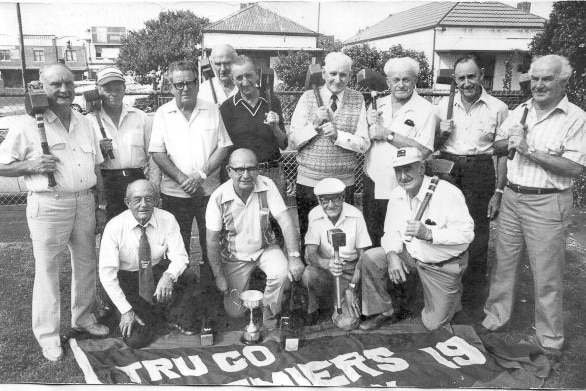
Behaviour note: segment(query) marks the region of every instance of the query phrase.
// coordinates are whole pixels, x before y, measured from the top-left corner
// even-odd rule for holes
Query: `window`
[[[95,48],[96,54],[96,58],[102,58],[102,48],[97,47]]]
[[[10,61],[11,59],[11,55],[10,50],[0,50],[0,61]]]
[[[77,60],[77,54],[75,50],[69,50],[69,49],[65,51],[65,57],[66,61],[71,62],[76,62]]]
[[[44,62],[45,60],[44,49],[33,49],[33,54],[35,63],[36,62]]]

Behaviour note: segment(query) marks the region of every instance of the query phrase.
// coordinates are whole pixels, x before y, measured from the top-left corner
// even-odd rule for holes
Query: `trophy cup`
[[[250,316],[250,321],[244,328],[241,340],[243,343],[248,345],[257,343],[261,341],[261,330],[262,324],[260,320],[255,321],[254,316],[254,310],[262,307],[263,296],[264,296],[262,292],[255,290],[247,290],[240,293],[238,297],[240,302],[239,303],[232,299],[235,303],[249,310]],[[230,294],[232,297],[232,293],[238,293],[234,289]]]

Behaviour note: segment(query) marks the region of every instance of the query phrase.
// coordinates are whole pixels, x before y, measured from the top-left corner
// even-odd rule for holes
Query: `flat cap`
[[[314,189],[314,193],[316,196],[334,194],[339,194],[345,192],[346,185],[340,180],[336,178],[325,178],[316,185]]]
[[[124,75],[121,70],[115,67],[110,66],[100,69],[97,73],[97,85],[104,85],[107,83],[114,81],[118,81],[125,82]]]

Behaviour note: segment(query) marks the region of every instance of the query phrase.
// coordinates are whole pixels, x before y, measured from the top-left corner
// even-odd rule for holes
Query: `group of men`
[[[104,228],[99,257],[99,276],[104,289],[121,316],[120,330],[128,338],[138,327],[164,320],[186,332],[193,332],[202,306],[219,306],[221,295],[247,289],[252,271],[258,267],[266,274],[263,317],[268,323],[281,313],[284,292],[291,281],[301,281],[309,292],[308,325],[332,312],[338,279],[345,307],[363,331],[406,317],[418,275],[423,292],[422,324],[430,331],[450,322],[463,305],[473,312],[484,308],[483,328],[496,331],[511,318],[518,266],[525,248],[528,252],[535,285],[536,342],[547,351],[558,356],[563,344],[562,302],[565,241],[571,204],[571,178],[583,172],[586,165],[586,113],[567,100],[565,90],[572,70],[565,58],[551,55],[535,59],[530,68],[533,97],[508,115],[507,106],[483,89],[483,66],[470,54],[456,60],[453,77],[458,88],[449,120],[446,98],[437,108],[416,93],[420,65],[411,58],[390,59],[384,69],[391,95],[378,99],[377,110],[366,108],[363,95],[347,87],[352,75],[352,60],[343,53],[328,53],[322,72],[324,85],[301,95],[286,133],[279,99],[260,90],[257,64],[228,45],[219,45],[211,50],[211,64],[217,77],[200,84],[196,66],[188,60],[170,64],[167,73],[174,99],[158,108],[152,123],[144,113],[122,103],[125,89],[123,72],[111,66],[99,71],[97,83],[103,106],[92,116],[82,116],[69,108],[74,96],[73,75],[63,64],[44,67],[40,77],[50,105],[43,118],[51,154],[44,154],[33,119],[11,130],[0,148],[0,176],[24,176],[29,190],[27,217],[34,249],[33,330],[47,360],[56,361],[63,355],[59,335],[59,254],[68,246],[72,264],[71,326],[97,336],[110,333],[92,314],[96,286],[94,232]],[[297,223],[285,203],[286,185],[279,153],[288,146],[297,150]],[[192,224],[195,217],[201,250],[199,294],[188,268]],[[366,153],[363,213],[354,206],[356,153]],[[456,164],[450,178],[437,180],[426,174],[427,161],[435,154]],[[496,258],[488,284],[487,252],[490,220],[497,217]],[[243,311],[224,300],[227,314],[238,317]],[[332,232],[344,232],[344,242],[333,246]],[[54,174],[57,185],[49,188],[47,175]],[[420,219],[414,217],[423,205],[425,209]],[[98,115],[107,137],[102,138]],[[221,184],[221,171],[228,179]],[[520,119],[527,108],[526,122]]]

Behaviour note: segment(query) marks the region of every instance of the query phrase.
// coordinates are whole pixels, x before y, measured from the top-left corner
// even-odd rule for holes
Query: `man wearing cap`
[[[405,308],[394,308],[394,300],[386,289],[389,280],[396,284],[404,283],[417,272],[424,290],[424,306],[421,316],[422,323],[428,330],[434,330],[450,321],[454,314],[461,309],[461,277],[467,266],[468,258],[467,248],[474,235],[474,225],[461,191],[447,181],[440,180],[420,221],[413,220],[423,201],[433,178],[425,175],[425,163],[419,149],[408,147],[397,150],[393,163],[395,173],[399,186],[391,192],[385,223],[385,232],[381,242],[381,247],[370,249],[361,257],[362,267],[362,312],[371,318],[361,323],[360,328],[364,330],[374,330],[386,322],[400,320]]]
[[[206,211],[207,239],[210,265],[213,271],[217,288],[222,293],[227,294],[234,290],[241,292],[247,289],[251,273],[255,267],[259,267],[267,276],[264,298],[265,309],[264,318],[269,319],[280,313],[283,291],[288,281],[300,280],[304,267],[300,258],[297,230],[284,202],[275,185],[269,178],[259,175],[258,162],[253,152],[247,149],[238,149],[232,153],[227,168],[230,179],[219,187],[211,196]],[[269,215],[273,216],[282,230],[287,252],[287,258],[277,243],[269,221]],[[231,297],[224,299],[224,306],[229,316],[241,316],[245,310],[233,305]]]
[[[225,44],[218,44],[212,48],[210,56],[210,62],[216,76],[212,80],[211,86],[208,80],[200,85],[199,98],[206,101],[220,105],[230,97],[237,93],[238,89],[233,80],[231,74],[231,66],[233,61],[237,56],[237,52],[231,45]]]
[[[332,52],[326,56],[322,74],[325,84],[318,89],[324,106],[318,107],[314,92],[310,90],[303,93],[292,116],[289,138],[289,146],[297,151],[297,160],[298,164],[296,193],[300,232],[303,238],[307,230],[307,215],[318,203],[313,191],[315,186],[321,179],[332,177],[340,179],[346,186],[346,202],[354,204],[355,170],[357,165],[356,154],[366,152],[370,145],[364,100],[362,94],[346,87],[351,78],[352,59],[341,52]]]
[[[160,323],[165,319],[183,330],[193,331],[195,319],[194,283],[185,278],[183,273],[188,265],[188,258],[176,219],[168,212],[155,207],[158,200],[158,192],[155,185],[143,179],[139,179],[127,186],[125,201],[128,209],[110,220],[104,229],[99,260],[99,275],[104,288],[121,315],[120,328],[123,336],[129,337],[136,323],[152,327]]]
[[[49,103],[43,114],[43,119],[47,141],[51,154],[43,154],[37,124],[33,118],[25,118],[21,124],[12,128],[0,147],[0,175],[14,177],[23,176],[28,192],[26,215],[32,241],[35,264],[35,276],[32,297],[32,324],[33,332],[47,360],[56,361],[61,360],[63,353],[59,332],[60,328],[60,301],[59,272],[62,259],[59,255],[68,248],[71,255],[71,327],[94,335],[103,336],[108,334],[108,328],[98,323],[92,311],[95,303],[96,273],[95,234],[96,220],[100,226],[105,223],[105,201],[99,165],[103,160],[98,141],[93,131],[90,119],[69,108],[75,96],[72,72],[64,65],[57,63],[44,66],[40,72],[40,78]],[[56,184],[50,188],[47,174],[54,174]],[[96,210],[94,192],[101,207]]]
[[[372,245],[362,213],[355,207],[344,202],[344,195],[346,186],[341,180],[334,178],[327,178],[322,180],[315,186],[314,191],[320,205],[312,209],[308,217],[309,223],[307,232],[305,236],[305,258],[308,264],[303,274],[302,281],[308,289],[308,323],[311,324],[318,320],[320,312],[330,315],[333,307],[334,299],[336,295],[334,281],[335,276],[340,278],[340,292],[345,295],[348,307],[357,319],[360,315],[360,307],[356,293],[360,280],[360,267],[358,260],[366,248]],[[339,261],[334,260],[334,249],[329,241],[329,230],[338,229],[342,230],[346,238],[346,245],[339,247]]]
[[[138,179],[145,178],[145,171],[148,161],[148,147],[152,122],[144,112],[122,102],[126,91],[124,74],[117,67],[105,67],[97,72],[97,86],[102,104],[99,113],[107,138],[103,139],[97,119],[94,120],[94,128],[103,151],[111,150],[113,154],[113,160],[106,152],[101,168],[107,199],[106,213],[109,219],[124,211],[126,207],[124,200],[127,185]]]
[[[458,89],[454,98],[452,119],[446,119],[448,99],[443,99],[439,104],[441,134],[445,134],[448,138],[440,138],[440,158],[454,161],[451,180],[464,194],[468,208],[475,224],[475,237],[469,248],[469,266],[463,277],[463,306],[474,315],[480,310],[486,298],[488,287],[487,264],[490,220],[495,217],[499,208],[506,177],[506,158],[500,156],[498,165],[499,169],[496,178],[493,157],[493,145],[497,130],[507,117],[509,109],[505,103],[489,95],[482,86],[484,73],[477,57],[473,55],[464,55],[456,60],[454,68],[454,79]]]
[[[429,156],[433,150],[433,146],[436,123],[436,117],[431,103],[417,93],[416,88],[420,67],[417,61],[408,57],[390,59],[385,65],[384,69],[387,76],[387,82],[391,90],[391,95],[381,98],[377,100],[378,111],[370,109],[367,116],[371,141],[371,146],[366,155],[365,166],[365,176],[363,177],[364,195],[363,209],[369,232],[374,246],[380,246],[380,240],[384,232],[384,220],[391,191],[397,186],[397,182],[392,172],[392,161],[389,157],[395,155],[398,148],[411,146],[419,149],[425,157]]]

